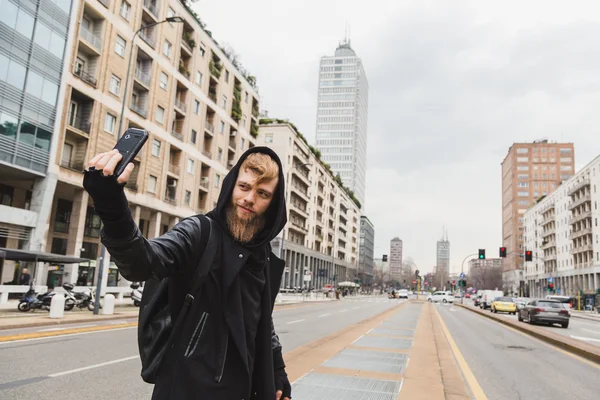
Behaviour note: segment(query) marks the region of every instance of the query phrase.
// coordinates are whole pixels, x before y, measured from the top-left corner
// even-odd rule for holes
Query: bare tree
[[[493,267],[473,266],[470,271],[469,282],[470,280],[472,286],[478,289],[498,289],[502,288],[502,267]]]

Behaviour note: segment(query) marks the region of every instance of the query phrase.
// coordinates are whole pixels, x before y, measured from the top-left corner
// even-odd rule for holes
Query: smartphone
[[[129,128],[125,132],[115,146],[114,149],[117,149],[123,158],[121,160],[117,165],[115,169],[114,175],[118,177],[122,174],[126,167],[137,155],[148,139],[149,135],[147,131],[145,130],[133,128]]]

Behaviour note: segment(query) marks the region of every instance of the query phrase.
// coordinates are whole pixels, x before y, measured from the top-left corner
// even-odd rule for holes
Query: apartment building
[[[403,244],[402,240],[397,237],[391,240],[390,243],[389,268],[390,280],[396,281],[400,282],[402,277],[403,269]]]
[[[600,286],[600,246],[598,237],[600,233],[598,222],[600,215],[598,208],[600,201],[600,155],[523,214],[524,221],[525,249],[532,251],[533,261],[525,264],[525,280],[531,296],[542,296],[546,294],[549,283],[553,283],[555,291],[565,295],[575,295],[579,290],[594,293]]]
[[[359,253],[358,275],[364,286],[370,287],[374,276],[374,241],[375,231],[374,226],[367,216],[362,215],[360,218],[360,230]]]
[[[41,283],[59,284],[66,280],[79,285],[94,285],[96,278],[95,261],[99,256],[101,223],[86,192],[82,188],[82,172],[86,161],[96,154],[113,148],[120,134],[120,111],[124,103],[123,131],[130,127],[145,129],[151,134],[149,140],[134,162],[136,167],[125,189],[135,219],[145,237],[153,238],[164,233],[184,217],[212,209],[216,203],[223,178],[245,150],[254,146],[258,130],[259,99],[252,77],[247,77],[237,69],[183,3],[177,0],[83,0],[74,8],[72,30],[73,39],[67,49],[64,96],[60,125],[56,133],[58,151],[52,162],[57,165],[57,183],[52,195],[45,251],[82,257],[92,261],[76,265],[51,265],[52,271],[36,271]],[[119,285],[120,278],[114,264],[105,269],[109,286]],[[130,53],[132,57],[129,80],[126,75]],[[180,17],[179,21],[166,22],[166,18]],[[133,34],[142,27],[138,37]]]
[[[541,196],[545,196],[552,192],[564,181],[570,178],[574,172],[574,147],[572,143],[557,143],[546,140],[539,140],[532,143],[516,143],[511,146],[502,164],[502,246],[507,247],[507,257],[504,263],[503,282],[505,287],[512,291],[517,292],[523,277],[523,271],[524,215],[528,208],[538,200]]]
[[[359,245],[360,209],[336,180],[333,175],[322,163],[309,146],[289,123],[261,120],[257,144],[271,147],[281,159],[286,179],[286,196],[288,212],[288,222],[280,237],[273,241],[273,251],[277,254],[281,254],[283,245],[283,255],[286,261],[286,268],[281,284],[283,288],[290,288],[306,286],[312,288],[321,288],[325,285],[343,281],[357,279],[357,272]],[[310,270],[312,281],[303,283],[303,275]]]
[[[56,185],[56,172],[52,155],[56,150],[63,96],[61,82],[64,72],[63,63],[72,31],[71,1],[33,0],[0,0],[0,29],[0,248],[18,249],[36,251],[43,249],[49,212],[52,204],[52,194]],[[19,265],[8,261],[3,264],[0,259],[0,284],[13,282],[20,273]]]

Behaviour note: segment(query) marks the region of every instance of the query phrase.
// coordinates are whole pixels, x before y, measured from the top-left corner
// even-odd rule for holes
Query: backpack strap
[[[207,217],[209,224],[209,237],[205,248],[193,279],[191,289],[185,298],[183,306],[179,313],[170,335],[167,345],[167,349],[169,349],[173,346],[175,337],[178,337],[178,332],[183,324],[183,322],[195,299],[195,297],[199,297],[200,295],[203,284],[209,272],[215,258],[219,243],[217,238],[218,234],[214,231],[216,231],[213,220]],[[198,219],[198,224],[201,224],[199,217]]]

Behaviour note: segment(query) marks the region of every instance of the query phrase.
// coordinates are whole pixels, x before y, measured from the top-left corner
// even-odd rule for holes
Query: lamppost
[[[121,111],[119,121],[119,127],[117,133],[117,140],[119,139],[121,134],[124,115],[125,102],[127,97],[128,84],[130,75],[131,64],[133,55],[134,42],[136,38],[143,31],[154,26],[168,22],[171,23],[183,23],[184,19],[178,16],[169,17],[164,20],[158,22],[154,22],[147,25],[141,27],[135,32],[132,40],[131,41],[131,47],[129,51],[129,56],[126,79],[125,81],[124,92],[121,108]]]
[[[288,184],[291,184],[291,172],[298,167],[309,166],[313,165],[310,163],[301,163],[303,164],[298,164],[291,167],[288,171],[286,179]],[[285,230],[282,230],[281,244],[280,249],[280,258],[283,259],[284,255],[285,232]],[[289,188],[286,188],[284,195],[284,197],[286,205],[288,204],[288,196]],[[304,274],[304,270],[302,270],[302,274]],[[291,274],[290,277],[291,279]]]
[[[131,41],[131,47],[129,51],[129,55],[127,71],[119,120],[119,125],[117,133],[117,141],[120,139],[121,135],[124,116],[125,103],[127,98],[127,92],[134,46],[135,38],[143,31],[147,29],[166,22],[175,23],[183,23],[184,19],[178,16],[169,17],[162,21],[150,23],[150,24],[140,27],[135,33]],[[98,273],[94,311],[95,315],[99,314],[100,306],[100,302],[103,282],[104,260],[106,256],[106,249],[104,245],[101,245],[101,254],[97,261]]]

